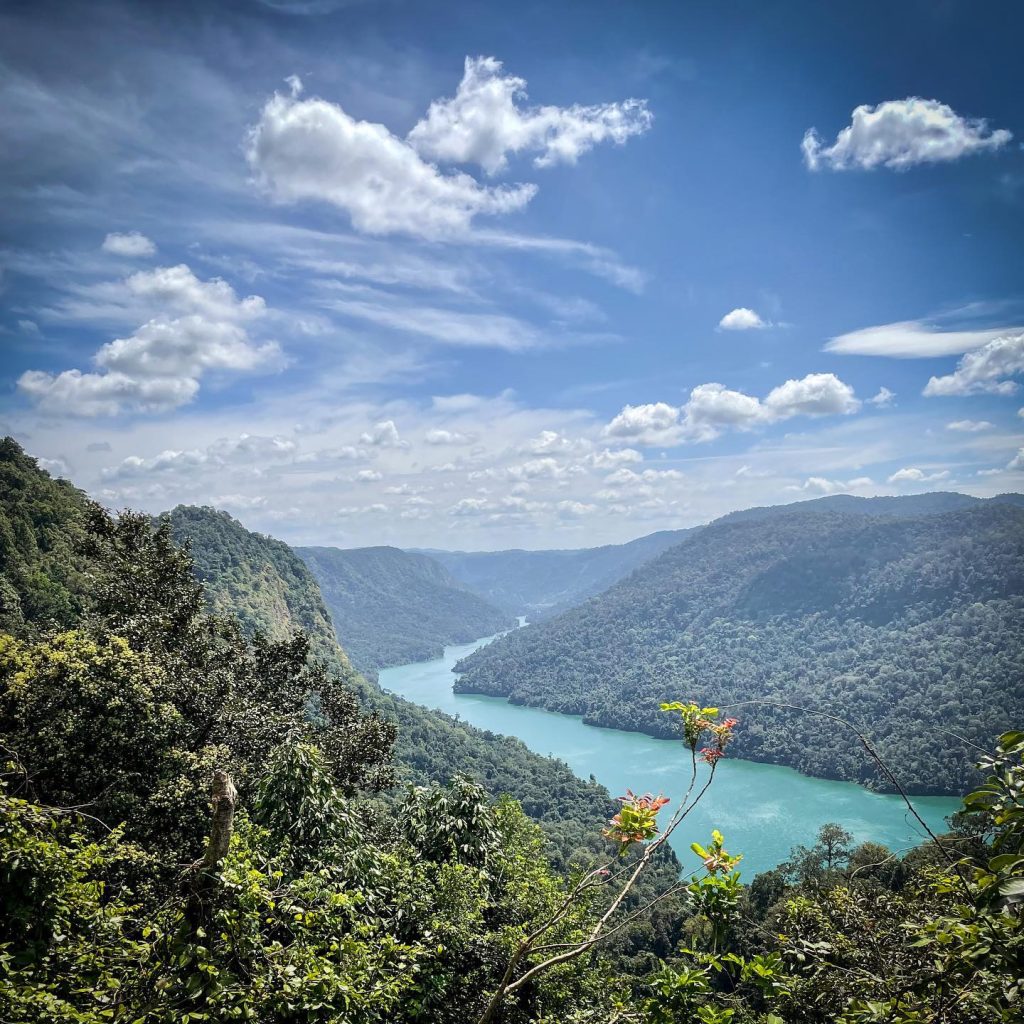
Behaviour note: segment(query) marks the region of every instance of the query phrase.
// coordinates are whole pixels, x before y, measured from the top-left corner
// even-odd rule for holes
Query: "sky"
[[[295,543],[482,549],[592,546],[704,522],[730,510],[846,492],[866,496],[952,489],[982,496],[1024,488],[1024,95],[1018,67],[1024,10],[1018,2],[808,2],[522,3],[340,0],[60,4],[37,0],[0,7],[0,424],[53,474],[66,477],[108,506],[159,512],[181,503],[216,505],[255,529]]]

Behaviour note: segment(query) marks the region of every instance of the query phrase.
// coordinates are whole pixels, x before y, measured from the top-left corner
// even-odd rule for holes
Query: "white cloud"
[[[253,295],[240,299],[230,284],[220,278],[202,280],[195,275],[187,264],[179,264],[174,266],[156,268],[150,271],[140,271],[128,277],[124,283],[127,292],[147,303],[147,308],[156,307],[171,313],[197,314],[213,319],[242,321],[262,316],[267,311],[263,297]]]
[[[594,504],[581,502],[572,500],[564,500],[557,503],[555,507],[558,515],[564,518],[578,518],[597,511],[598,506]]]
[[[589,452],[592,443],[585,439],[573,439],[552,430],[543,430],[535,437],[530,439],[522,447],[522,451],[533,454],[580,454]]]
[[[820,416],[829,415],[845,415],[857,412],[861,403],[855,398],[853,389],[832,373],[814,373],[799,379],[791,379],[771,391],[763,402],[773,419],[785,419],[798,415]]]
[[[370,469],[365,469],[357,472],[354,479],[357,483],[369,483],[379,481],[383,479],[383,475],[378,471]]]
[[[763,400],[714,382],[700,385],[691,390],[689,400],[679,408],[662,403],[625,407],[604,429],[604,436],[628,439],[649,446],[670,446],[686,441],[711,441],[728,428],[746,430],[803,415],[814,417],[852,414],[862,406],[851,388],[832,373],[816,373],[797,379],[791,379],[773,389]]]
[[[263,436],[244,433],[236,438],[222,438],[202,449],[181,450],[165,449],[153,457],[128,456],[116,466],[103,469],[100,477],[105,480],[123,480],[170,473],[189,473],[201,469],[211,468],[219,470],[232,466],[257,466],[269,462],[290,461],[297,453],[297,446],[293,440],[280,436]]]
[[[916,467],[906,467],[895,472],[887,479],[890,484],[905,482],[921,483],[941,480],[949,477],[949,472],[944,470],[931,473],[927,473]]]
[[[627,463],[638,463],[643,462],[643,455],[637,450],[630,448],[615,449],[615,450],[605,448],[601,451],[592,453],[585,458],[586,463],[595,469],[612,469]]]
[[[825,351],[847,354],[883,356],[898,358],[930,358],[964,353],[979,348],[1015,328],[1008,328],[962,331],[942,331],[918,319],[868,327],[832,338],[824,347]]]
[[[677,427],[679,418],[679,409],[665,403],[659,402],[635,406],[626,405],[604,429],[604,434],[609,437],[631,439],[643,444],[654,445],[661,443],[674,443],[678,437]]]
[[[201,316],[193,315],[171,320],[156,319],[145,324],[128,338],[117,339],[102,346],[93,358],[100,367],[135,377],[198,377],[207,369],[249,371],[279,362],[281,353],[276,343],[270,342],[260,346],[251,344],[246,331],[238,325],[222,321],[211,321]]]
[[[823,494],[829,494],[842,493],[874,487],[874,481],[868,477],[857,477],[847,481],[839,480],[834,480],[819,476],[813,476],[806,479],[800,487],[795,489]]]
[[[156,254],[156,245],[146,236],[136,231],[125,233],[108,233],[101,247],[103,251],[116,255],[130,257],[150,256]]]
[[[96,416],[113,416],[123,411],[138,412],[162,412],[184,405],[194,398],[199,388],[198,381],[190,378],[170,378],[136,379],[121,373],[86,373],[74,369],[55,374],[30,370],[22,373],[17,386],[45,412],[57,415]]]
[[[988,421],[976,421],[967,419],[948,422],[945,429],[958,432],[974,433],[989,430],[994,428],[994,424]]]
[[[359,439],[361,443],[378,447],[401,447],[405,445],[393,420],[386,420],[374,424],[370,431],[364,432]]]
[[[100,292],[136,303],[142,309],[161,311],[128,336],[103,344],[93,358],[100,372],[82,372],[74,368],[55,375],[41,371],[28,370],[19,378],[18,387],[48,412],[82,416],[112,416],[122,412],[163,412],[188,403],[198,394],[200,377],[208,371],[248,372],[281,366],[282,354],[276,342],[253,343],[243,323],[261,316],[267,311],[263,299],[255,295],[239,300],[231,286],[219,278],[202,281],[184,264],[133,274],[118,285],[99,285]]]
[[[963,356],[952,374],[930,378],[923,392],[926,397],[988,393],[1007,395],[1017,391],[1017,384],[1007,378],[1024,372],[1024,333],[996,337],[979,349]]]
[[[392,134],[384,125],[354,119],[338,105],[322,99],[301,99],[297,88],[290,97],[277,94],[264,105],[258,124],[250,130],[247,153],[250,164],[266,188],[280,201],[318,200],[344,208],[357,230],[371,234],[406,233],[434,239],[466,233],[475,216],[509,213],[523,208],[537,192],[534,185],[483,187],[466,173],[445,173],[423,159],[409,144]]]
[[[954,161],[971,153],[999,149],[1012,139],[1011,132],[1001,129],[990,132],[985,119],[965,119],[941,101],[910,97],[902,100],[885,101],[874,107],[863,105],[854,108],[850,125],[842,129],[831,146],[825,146],[813,127],[806,132],[801,146],[807,167],[811,170],[830,168],[834,170],[870,169],[880,166],[896,169],[905,169],[918,164]]]
[[[427,430],[423,440],[428,444],[436,446],[463,446],[475,443],[477,439],[477,435],[439,428]]]
[[[70,468],[65,460],[60,458],[51,459],[39,456],[36,460],[39,467],[55,477],[66,477],[70,476]]]
[[[764,320],[758,313],[751,309],[744,307],[738,307],[723,316],[719,322],[719,328],[725,330],[740,330],[763,329],[771,326],[769,322]]]
[[[523,107],[517,102],[526,98],[526,80],[502,73],[502,63],[492,57],[466,57],[463,77],[453,98],[433,101],[426,115],[410,132],[406,140],[424,157],[442,162],[479,164],[489,175],[506,168],[508,155],[536,151],[535,166],[546,167],[559,163],[573,164],[596,144],[609,141],[620,144],[650,128],[653,119],[644,101],[635,99],[590,106],[575,105],[563,108],[555,106]]]
[[[878,392],[871,398],[866,400],[868,404],[874,405],[878,407],[887,407],[893,404],[896,394],[885,386],[881,386]]]
[[[1007,465],[1006,469],[1017,471],[1024,470],[1024,446],[1018,449],[1017,453]]]

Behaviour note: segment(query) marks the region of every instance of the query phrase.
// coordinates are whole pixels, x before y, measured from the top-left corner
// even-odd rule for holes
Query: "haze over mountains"
[[[514,618],[458,583],[436,559],[390,547],[377,547],[345,550],[331,547],[302,547],[294,549],[315,577],[338,630],[338,639],[359,670],[369,674],[384,667],[440,657],[445,645],[464,643],[514,627]]]

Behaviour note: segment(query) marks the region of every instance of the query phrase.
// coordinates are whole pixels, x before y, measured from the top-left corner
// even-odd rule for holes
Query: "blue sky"
[[[515,4],[242,0],[229,4],[6,4],[0,18],[0,198],[3,203],[0,423],[47,466],[113,506],[162,510],[181,502],[218,504],[252,527],[298,542],[481,548],[583,546],[701,522],[735,508],[845,492],[868,495],[951,488],[982,495],[1020,489],[1024,475],[1024,157],[1018,46],[1024,15],[1017,3],[761,3]]]

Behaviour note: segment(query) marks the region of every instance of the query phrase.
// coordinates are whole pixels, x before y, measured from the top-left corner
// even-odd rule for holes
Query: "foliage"
[[[860,515],[819,506],[772,509],[770,515],[730,517],[704,528],[596,598],[554,619],[518,630],[473,653],[458,665],[460,691],[504,695],[517,702],[583,716],[586,722],[670,737],[672,728],[655,710],[675,693],[696,689],[720,707],[757,699],[826,710],[870,732],[880,752],[910,792],[962,793],[974,782],[972,744],[983,747],[1024,714],[1024,509],[1008,501],[979,502],[961,511],[916,516]],[[885,788],[887,783],[844,731],[825,721],[778,708],[762,707],[745,711],[746,728],[736,741],[735,756],[788,764],[812,775],[843,778]]]

